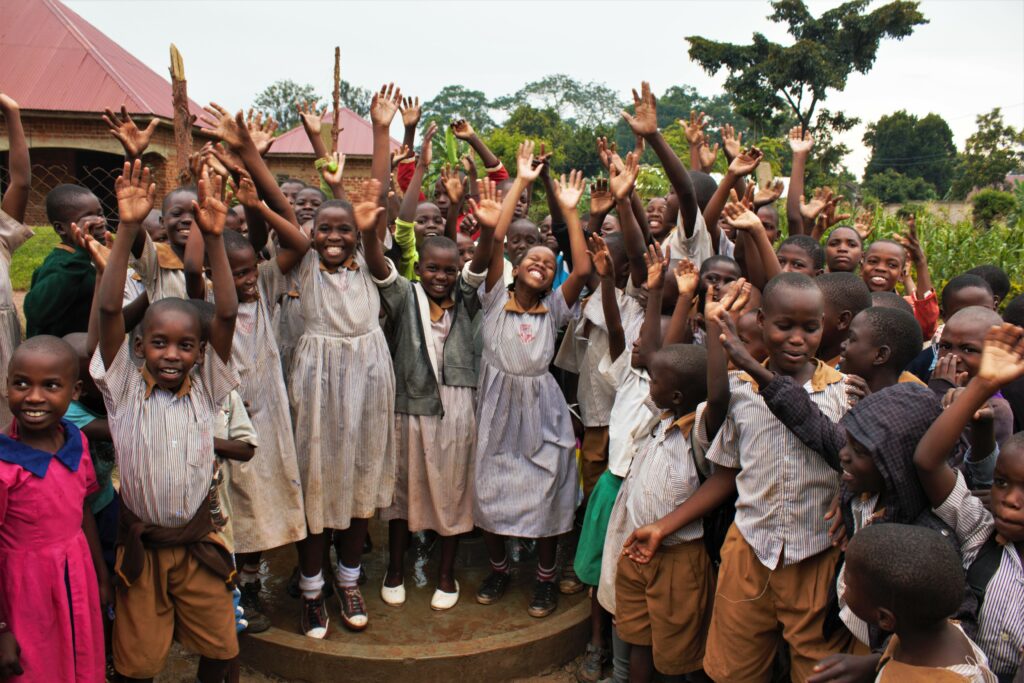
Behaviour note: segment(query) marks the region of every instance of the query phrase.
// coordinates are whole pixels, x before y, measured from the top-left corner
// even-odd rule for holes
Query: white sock
[[[320,596],[324,583],[323,572],[319,571],[315,577],[308,577],[300,573],[299,587],[303,597],[307,599],[314,599]]]
[[[350,568],[343,565],[341,561],[337,562],[337,583],[343,587],[353,587],[357,585],[360,574],[360,565]]]

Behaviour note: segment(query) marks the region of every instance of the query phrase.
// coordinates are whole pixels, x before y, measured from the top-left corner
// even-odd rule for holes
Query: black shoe
[[[486,605],[492,604],[501,599],[505,592],[510,581],[510,572],[498,572],[492,571],[485,579],[477,592],[476,598],[478,603]]]
[[[357,632],[365,630],[368,624],[368,615],[361,592],[357,586],[345,587],[338,585],[335,590],[338,596],[343,623],[349,630]]]
[[[533,597],[528,609],[529,615],[538,618],[546,617],[555,611],[557,607],[558,597],[558,589],[554,581],[537,581],[534,590]]]
[[[580,683],[596,683],[601,677],[604,654],[601,650],[588,642],[585,653],[576,671],[576,680]]]
[[[239,604],[243,611],[243,615],[248,624],[244,632],[249,633],[260,633],[268,630],[271,626],[270,620],[264,613],[262,602],[259,596],[262,583],[258,580],[251,583],[242,584],[240,588],[241,594]]]
[[[320,595],[313,599],[302,598],[301,630],[305,636],[317,639],[324,639],[328,635],[329,619],[326,609],[324,592],[322,590]]]

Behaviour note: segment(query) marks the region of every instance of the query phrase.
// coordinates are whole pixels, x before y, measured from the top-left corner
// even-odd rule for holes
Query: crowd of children
[[[321,136],[321,111],[298,102],[301,122],[317,155],[321,186],[273,176],[264,160],[275,126],[211,104],[200,123],[218,143],[195,155],[195,185],[172,188],[162,198],[141,160],[155,126],[139,128],[125,110],[103,117],[126,152],[116,187],[118,225],[109,225],[98,197],[82,185],[60,184],[46,195],[46,214],[61,242],[31,277],[24,343],[8,275],[12,253],[34,234],[24,223],[31,179],[29,153],[15,101],[0,93],[8,133],[10,181],[0,210],[0,418],[0,680],[47,681],[151,680],[163,669],[173,640],[200,656],[198,681],[237,678],[238,632],[269,629],[261,598],[262,553],[294,544],[297,568],[290,582],[301,634],[328,639],[332,610],[349,631],[365,630],[373,612],[406,602],[404,562],[412,532],[435,534],[440,550],[432,609],[451,610],[466,587],[483,606],[501,600],[511,581],[513,546],[526,538],[536,551],[536,579],[527,612],[538,619],[556,612],[559,594],[590,589],[592,635],[575,673],[579,681],[653,681],[1014,681],[1024,680],[1024,436],[1024,298],[1005,302],[1010,282],[1000,268],[982,263],[935,292],[912,217],[902,238],[871,240],[871,216],[837,214],[840,199],[824,187],[805,197],[804,171],[815,141],[799,127],[788,135],[793,157],[784,231],[779,224],[782,184],[750,181],[763,156],[726,126],[720,133],[729,169],[718,183],[706,172],[716,157],[702,114],[681,122],[692,153],[684,164],[658,129],[656,101],[645,82],[625,118],[638,143],[624,158],[604,138],[595,142],[607,175],[588,188],[580,172],[555,173],[548,150],[522,141],[512,176],[466,120],[452,121],[452,133],[474,150],[427,187],[436,122],[420,131],[420,103],[387,84],[372,98],[373,157],[370,178],[353,179]],[[459,538],[480,534],[491,566],[479,585],[461,586],[456,565]],[[388,565],[384,576],[368,576],[360,564],[374,517],[388,521]],[[644,149],[657,156],[673,189],[644,204],[635,186]],[[399,113],[405,128],[404,147],[392,154],[388,128]],[[530,202],[543,191],[549,214],[535,224]],[[365,581],[379,582],[381,603],[364,599]]]

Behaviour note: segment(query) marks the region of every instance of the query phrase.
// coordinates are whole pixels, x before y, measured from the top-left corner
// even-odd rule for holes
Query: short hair
[[[983,326],[987,329],[1003,322],[999,314],[993,310],[989,308],[981,306],[969,306],[958,311],[946,321],[947,326],[954,321]]]
[[[255,250],[247,237],[236,231],[230,230],[224,230],[222,236],[225,250],[228,254],[252,251],[255,255]]]
[[[700,266],[699,273],[699,277],[705,275],[710,268],[718,264],[724,264],[736,269],[739,274],[738,277],[743,275],[739,264],[734,258],[723,255],[712,255],[703,261]]]
[[[322,201],[326,200],[327,198],[324,192],[320,188],[310,185],[306,185],[298,192],[300,193],[310,191],[316,192],[320,197]]]
[[[1024,293],[1011,299],[1004,309],[1003,316],[1003,321],[1019,326],[1024,326]]]
[[[860,313],[861,318],[870,329],[874,344],[878,346],[886,345],[892,350],[888,365],[900,370],[904,369],[921,351],[923,340],[922,332],[919,324],[911,313],[898,308],[875,307],[868,308]]]
[[[874,246],[878,244],[889,244],[898,248],[900,252],[902,261],[906,262],[906,251],[904,246],[895,240],[886,238],[881,238],[875,240],[869,244],[864,246],[864,252],[866,254]]]
[[[831,236],[837,231],[841,229],[845,229],[853,232],[859,244],[863,249],[864,243],[863,237],[860,234],[854,227],[847,225],[837,225],[830,231],[826,237],[826,243]]]
[[[652,358],[652,362],[664,362],[671,375],[669,379],[671,387],[691,397],[695,396],[704,399],[707,395],[707,351],[703,345],[685,344],[670,344],[659,349]]]
[[[717,184],[713,178],[707,173],[695,170],[688,171],[699,209],[703,211],[717,190]]]
[[[788,245],[793,245],[802,250],[810,257],[814,269],[819,270],[824,267],[825,259],[825,253],[818,241],[807,235],[793,235],[782,241],[779,246],[779,250]]]
[[[188,302],[197,312],[201,328],[201,336],[203,341],[208,341],[216,309],[213,303],[205,300],[195,299],[189,299]]]
[[[317,209],[313,219],[314,223],[316,222],[320,213],[326,209],[335,208],[340,208],[345,210],[354,218],[354,210],[351,203],[349,201],[342,199],[329,199],[331,200],[324,201]]]
[[[759,214],[763,211],[768,214],[773,215],[777,224],[780,217],[777,209],[774,203],[767,204],[760,207],[756,210],[756,213]]]
[[[196,325],[202,334],[202,322],[197,309],[189,300],[173,297],[169,297],[160,300],[149,305],[144,315],[141,325],[143,335],[145,335],[149,327],[156,318],[163,314],[171,312],[176,312],[184,314],[194,319]]]
[[[300,179],[291,177],[288,177],[280,181],[279,188],[287,184],[298,184],[304,188],[308,186],[306,182]]]
[[[994,294],[1000,301],[1006,297],[1010,290],[1011,286],[1010,280],[1006,272],[999,267],[993,264],[983,264],[970,269],[965,273],[979,276],[986,281]]]
[[[846,551],[846,573],[854,572],[876,606],[891,610],[899,623],[926,624],[942,621],[957,613],[964,598],[965,576],[960,557],[953,545],[937,531],[927,527],[894,523],[867,525],[852,536]]]
[[[888,291],[883,292],[871,292],[872,303],[872,307],[881,307],[900,310],[909,313],[913,316],[913,307],[900,295],[894,292]]]
[[[793,289],[808,291],[812,291],[821,295],[821,291],[815,283],[814,279],[803,273],[791,272],[784,272],[775,276],[766,284],[762,293],[762,308],[767,309],[770,301],[773,301],[776,290]]]
[[[429,249],[441,251],[448,251],[458,255],[458,246],[456,242],[445,236],[441,235],[432,235],[425,238],[420,245],[419,252],[422,256]]]
[[[171,198],[178,194],[187,193],[194,195],[198,198],[197,188],[194,186],[188,185],[190,186],[180,186],[173,189],[166,194],[163,199],[161,205],[161,213],[166,215],[168,204]]]
[[[79,355],[71,345],[62,338],[50,335],[38,335],[25,340],[15,348],[8,365],[8,376],[10,376],[10,370],[19,356],[32,353],[61,357],[67,362],[70,375],[75,382],[79,377]]]
[[[511,222],[508,229],[510,231],[518,226],[519,229],[527,227],[531,228],[536,231],[539,236],[540,231],[537,225],[527,218],[518,218]]]
[[[976,274],[964,273],[954,277],[946,284],[941,293],[940,302],[944,311],[947,307],[948,297],[960,291],[970,288],[979,288],[993,294],[993,289],[986,280]]]
[[[51,223],[66,223],[74,212],[79,202],[86,198],[96,196],[88,188],[74,184],[59,184],[47,194],[45,202],[47,220]]]
[[[1024,432],[1017,432],[1004,439],[999,448],[999,453],[1005,453],[1013,449],[1024,449]]]
[[[627,259],[627,255],[625,247],[625,242],[621,232],[614,232],[603,237],[604,241],[612,258],[613,262],[621,262]]]
[[[822,274],[813,280],[822,291],[826,304],[837,310],[850,310],[853,316],[870,307],[872,303],[870,290],[860,277],[850,272],[833,272]]]

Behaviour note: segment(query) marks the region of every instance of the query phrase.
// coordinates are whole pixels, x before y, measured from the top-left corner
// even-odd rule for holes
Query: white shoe
[[[450,609],[456,605],[458,601],[460,593],[459,582],[455,581],[455,592],[450,594],[439,589],[441,588],[436,589],[432,597],[430,605],[433,610],[438,611],[442,611]]]
[[[398,586],[390,587],[382,583],[380,595],[383,601],[387,604],[393,606],[400,606],[404,604],[406,600],[406,592],[404,582]]]

